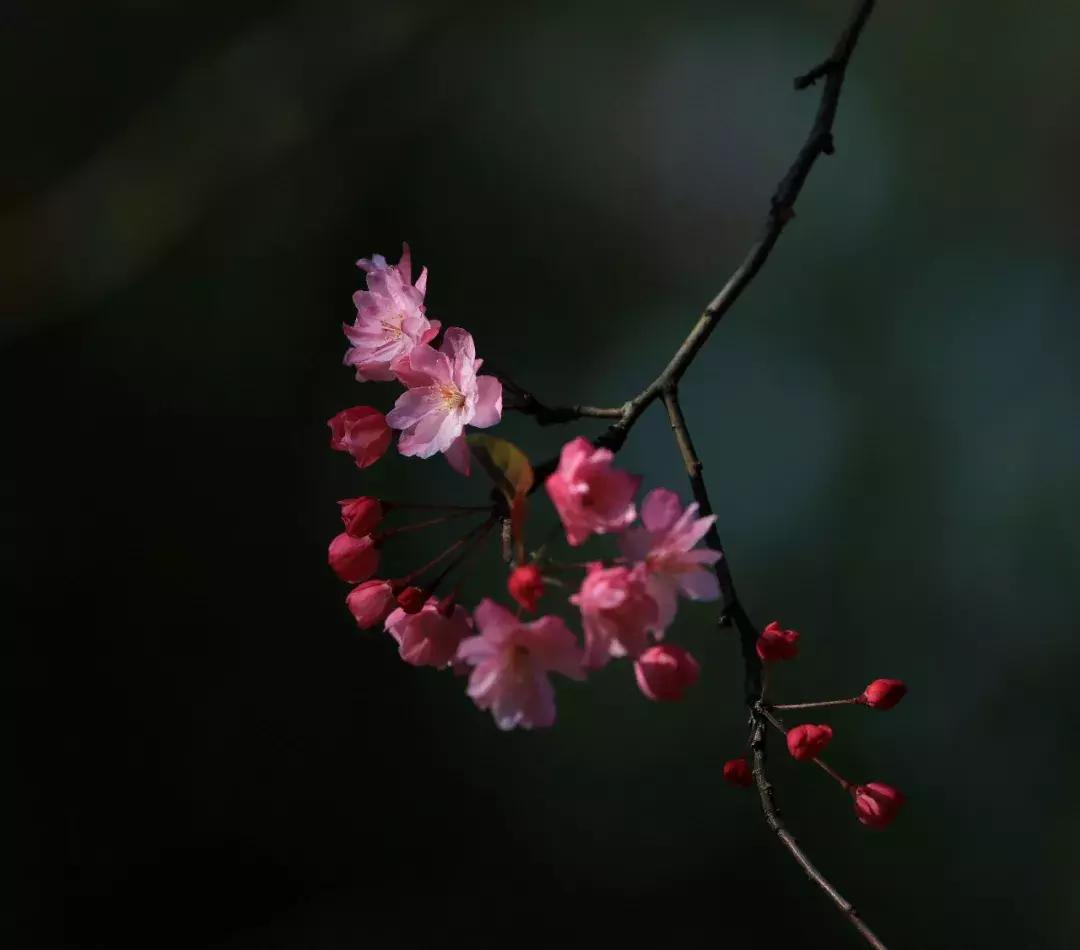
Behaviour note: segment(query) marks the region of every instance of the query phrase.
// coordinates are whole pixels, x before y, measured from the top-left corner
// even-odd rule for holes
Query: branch
[[[768,720],[782,730],[783,728],[762,702],[763,686],[763,665],[756,652],[757,629],[738,601],[728,561],[714,521],[706,536],[707,544],[724,555],[714,566],[724,599],[724,608],[720,624],[734,622],[739,632],[744,668],[744,690],[751,717],[751,745],[754,761],[754,774],[766,823],[810,878],[833,902],[873,948],[885,950],[884,946],[860,917],[852,906],[811,862],[782,821],[772,788],[765,771],[765,725]],[[701,514],[710,515],[712,511],[702,473],[703,466],[696,452],[678,400],[677,389],[672,385],[663,391],[661,396]],[[821,767],[833,773],[823,762],[818,762]]]
[[[820,156],[834,154],[833,128],[847,67],[862,31],[875,5],[875,0],[859,0],[853,15],[828,59],[794,81],[797,89],[805,88],[821,77],[825,82],[815,117],[808,135],[791,166],[774,191],[762,231],[732,275],[708,305],[661,373],[647,386],[618,410],[575,407],[547,410],[534,400],[538,408],[521,410],[537,416],[540,423],[568,421],[584,416],[617,418],[596,443],[618,451],[641,414],[669,387],[677,385],[715,328],[760,271],[785,227],[795,216],[794,206],[811,171]],[[541,472],[554,469],[546,463],[538,467]]]
[[[751,744],[753,759],[753,772],[767,825],[772,830],[802,868],[810,880],[820,888],[874,950],[886,950],[885,946],[858,914],[855,909],[820,872],[801,848],[783,823],[775,800],[772,786],[765,773],[765,719],[759,706],[753,713]]]
[[[652,382],[623,406],[614,422],[597,442],[617,452],[642,413],[659,397],[663,402],[701,515],[713,514],[698,456],[678,400],[678,383],[717,325],[757,275],[787,224],[795,217],[794,205],[818,157],[835,153],[832,132],[847,67],[861,33],[875,5],[875,0],[859,0],[854,12],[829,58],[795,80],[795,88],[802,89],[823,78],[825,82],[813,124],[792,165],[774,190],[763,230],[733,274],[707,307],[661,373]],[[762,663],[756,652],[757,629],[738,599],[730,567],[714,520],[707,537],[708,544],[723,555],[714,567],[724,601],[719,624],[737,628],[744,669],[744,692],[750,715],[753,768],[765,821],[814,884],[821,889],[873,949],[884,950],[884,946],[851,905],[812,863],[783,823],[766,770],[766,710],[763,704],[764,680]],[[563,421],[587,414],[579,408],[549,411],[534,400],[532,412],[541,421]],[[536,467],[537,485],[557,466],[555,458]]]
[[[504,409],[535,417],[538,423],[543,426],[569,422],[584,418],[622,419],[626,411],[626,406],[611,408],[603,408],[583,405],[565,406],[549,406],[543,403],[534,395],[516,382],[500,369],[491,371],[503,383],[504,393],[509,393],[514,401],[505,405]]]

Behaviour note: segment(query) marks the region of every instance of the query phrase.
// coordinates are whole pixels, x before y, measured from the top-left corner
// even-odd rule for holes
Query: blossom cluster
[[[701,544],[715,517],[700,517],[697,504],[684,505],[675,493],[658,487],[636,504],[641,479],[615,467],[613,453],[580,437],[567,442],[544,488],[560,519],[569,546],[576,549],[594,535],[617,535],[618,554],[574,565],[526,555],[523,543],[508,575],[507,590],[516,611],[486,596],[470,611],[458,601],[458,588],[440,589],[487,538],[497,521],[510,520],[519,531],[522,498],[502,508],[400,504],[363,495],[340,502],[344,529],[330,544],[328,562],[340,579],[354,586],[345,602],[360,629],[384,628],[407,663],[468,673],[467,695],[503,729],[551,726],[556,717],[551,673],[579,681],[617,658],[629,658],[641,693],[655,701],[677,700],[699,677],[699,664],[686,650],[662,640],[675,617],[678,599],[715,600],[720,592],[713,566],[721,554]],[[332,448],[349,453],[360,469],[374,464],[388,449],[397,430],[399,454],[423,459],[442,453],[457,472],[468,475],[472,468],[467,426],[486,428],[497,424],[502,415],[502,387],[496,377],[481,375],[472,335],[458,327],[446,328],[426,316],[427,269],[414,283],[408,246],[395,266],[380,256],[358,262],[366,277],[366,289],[355,294],[356,322],[343,328],[350,345],[344,358],[360,381],[396,382],[405,388],[386,417],[370,406],[350,407],[329,420]],[[396,534],[470,514],[485,518],[421,568],[394,577],[380,571],[382,551]],[[551,587],[567,587],[566,571],[581,571],[568,600],[580,620],[580,639],[557,613],[532,616]],[[387,529],[384,520],[394,512],[434,508],[436,518]]]
[[[427,269],[414,282],[408,245],[394,266],[379,255],[357,262],[366,275],[366,288],[355,293],[356,320],[343,328],[349,345],[344,359],[360,381],[396,382],[403,390],[386,416],[370,406],[354,406],[330,418],[331,447],[348,455],[364,470],[385,455],[397,431],[399,454],[424,460],[441,453],[456,471],[468,477],[475,457],[495,484],[491,505],[413,504],[362,496],[339,502],[343,530],[329,544],[328,561],[335,574],[352,587],[345,602],[359,629],[383,629],[406,663],[467,674],[467,695],[503,729],[552,726],[557,714],[551,674],[579,681],[617,659],[629,659],[641,694],[653,701],[677,701],[699,677],[699,664],[688,651],[664,640],[681,600],[714,601],[721,595],[715,566],[723,554],[704,543],[716,519],[663,487],[654,489],[637,502],[641,479],[616,467],[612,451],[578,436],[566,443],[543,487],[559,518],[569,549],[577,549],[595,536],[614,536],[618,546],[612,556],[575,563],[555,560],[545,546],[529,556],[525,545],[526,499],[535,486],[533,470],[523,452],[503,440],[465,430],[495,426],[503,416],[502,385],[493,375],[481,375],[473,337],[461,327],[444,328],[426,315]],[[903,794],[883,783],[850,784],[820,758],[834,737],[831,725],[805,722],[786,729],[776,715],[778,711],[855,704],[886,711],[902,700],[907,688],[900,680],[877,679],[855,698],[784,706],[766,704],[764,694],[754,713],[784,733],[791,758],[817,764],[851,795],[859,822],[878,829],[890,823],[903,803]],[[502,524],[509,533],[507,592],[516,609],[485,596],[472,608],[460,602],[458,573]],[[382,570],[382,554],[395,536],[460,518],[475,521],[454,541],[416,569],[396,575]],[[800,634],[773,621],[760,632],[755,649],[763,665],[794,659],[799,653]],[[580,638],[560,614],[538,612],[552,590],[571,590],[563,611],[577,615]],[[743,756],[724,763],[723,777],[734,785],[754,783],[750,763]],[[388,528],[390,517],[423,510],[421,519]]]
[[[502,385],[494,376],[478,374],[484,361],[477,358],[473,336],[459,326],[445,329],[438,350],[431,345],[441,330],[441,323],[426,317],[427,268],[413,284],[410,252],[407,243],[397,264],[390,266],[381,254],[357,262],[366,275],[367,290],[356,291],[353,300],[357,313],[353,324],[342,327],[350,345],[344,357],[345,364],[354,367],[357,381],[396,381],[406,388],[386,416],[365,405],[342,411],[330,421],[333,448],[351,453],[360,469],[375,463],[390,445],[393,430],[399,430],[398,452],[423,459],[442,453],[453,468],[468,476],[470,469],[470,455],[464,434],[466,425],[484,429],[499,423],[502,413]]]
[[[856,784],[847,781],[821,759],[821,754],[832,741],[834,732],[829,724],[802,723],[786,729],[776,715],[776,711],[809,709],[850,705],[862,705],[882,711],[894,708],[907,693],[906,683],[898,679],[880,678],[870,683],[859,695],[843,699],[784,705],[765,705],[756,713],[765,717],[769,723],[784,732],[788,752],[795,761],[816,763],[851,796],[858,821],[871,828],[884,828],[893,821],[905,801],[905,796],[892,786],[879,782]],[[774,620],[763,629],[756,642],[756,652],[764,664],[792,659],[798,655],[800,635],[798,631],[784,629]],[[754,783],[753,771],[745,756],[727,761],[723,767],[723,779],[734,785],[748,787]]]

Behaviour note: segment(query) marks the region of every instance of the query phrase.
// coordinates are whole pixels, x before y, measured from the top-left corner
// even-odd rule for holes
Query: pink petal
[[[407,284],[411,284],[411,255],[409,246],[407,242],[403,242],[401,256],[397,264],[395,265],[403,280]]]
[[[497,644],[502,644],[510,637],[519,626],[518,620],[508,609],[488,598],[484,598],[474,610],[474,619],[476,627],[484,637]]]
[[[683,507],[678,495],[674,492],[663,488],[657,488],[648,494],[643,502],[641,510],[642,522],[649,531],[655,533],[664,533],[679,519],[683,512]]]
[[[478,396],[473,417],[470,421],[471,425],[478,428],[485,428],[495,425],[500,421],[502,412],[502,386],[500,381],[494,377],[485,375],[478,377],[476,381]]]
[[[678,585],[681,592],[690,599],[698,601],[709,601],[718,599],[721,593],[718,580],[714,572],[704,569],[678,574]]]
[[[446,450],[461,433],[463,426],[460,412],[435,411],[422,418],[420,422],[403,434],[398,443],[399,452],[403,455],[421,458],[428,458]]]
[[[443,414],[445,403],[441,390],[434,386],[410,388],[398,398],[394,407],[386,417],[387,424],[393,429],[406,429],[415,425],[432,413]]]
[[[444,456],[451,467],[461,475],[468,477],[471,472],[471,452],[466,439],[462,433],[444,452]]]

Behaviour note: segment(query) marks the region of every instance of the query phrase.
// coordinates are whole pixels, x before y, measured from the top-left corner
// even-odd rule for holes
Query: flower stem
[[[846,791],[850,791],[853,784],[849,782],[831,767],[822,759],[815,757],[812,761],[828,774]],[[761,714],[773,727],[786,736],[787,730],[783,723],[768,707],[760,706],[759,709]]]
[[[863,701],[861,696],[856,697],[827,701],[812,702],[793,704],[770,704],[769,708],[775,710],[795,710],[817,708],[830,707],[854,704],[859,704]]]
[[[390,529],[377,535],[377,539],[381,541],[398,535],[438,525],[454,519],[467,516],[475,513],[472,509],[455,511],[438,517],[418,522],[414,522]]]

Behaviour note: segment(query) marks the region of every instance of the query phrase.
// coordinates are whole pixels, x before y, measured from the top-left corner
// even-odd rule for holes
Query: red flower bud
[[[372,533],[381,521],[383,514],[382,507],[378,499],[364,496],[340,501],[342,520],[347,534],[359,538]]]
[[[872,828],[879,829],[886,827],[894,818],[905,801],[905,795],[885,783],[872,782],[857,787],[854,792],[854,809],[859,822]]]
[[[360,629],[368,629],[381,625],[397,604],[390,583],[384,580],[370,580],[354,588],[346,598],[346,604]]]
[[[688,652],[673,644],[661,644],[645,650],[635,662],[635,675],[640,689],[646,697],[656,701],[672,701],[681,699],[686,688],[697,681],[700,669],[699,664]]]
[[[783,630],[775,620],[766,626],[756,643],[756,652],[763,662],[769,662],[794,658],[798,652],[797,642],[800,634],[793,630]]]
[[[423,608],[427,600],[428,595],[420,588],[413,586],[408,586],[397,597],[396,601],[398,606],[408,614],[416,614]]]
[[[794,727],[788,731],[786,739],[789,751],[793,758],[800,761],[813,760],[828,745],[832,738],[834,732],[829,725],[820,725],[802,724]]]
[[[749,787],[753,784],[754,780],[751,768],[745,757],[742,757],[725,762],[723,766],[723,779],[731,784],[742,787]]]
[[[370,406],[358,406],[339,412],[327,422],[331,430],[330,448],[351,454],[359,468],[365,468],[373,464],[385,453],[392,439],[393,433],[386,423],[384,415]]]
[[[544,582],[540,568],[533,563],[516,567],[511,573],[508,580],[508,590],[513,599],[523,608],[531,612],[535,610],[538,602],[544,593]]]
[[[331,567],[341,580],[351,583],[360,583],[371,577],[378,570],[379,554],[372,537],[355,538],[345,533],[336,536],[329,545],[328,560]]]
[[[863,703],[875,709],[887,710],[892,708],[900,702],[907,692],[906,684],[902,680],[882,678],[874,681],[867,686],[860,699]]]

